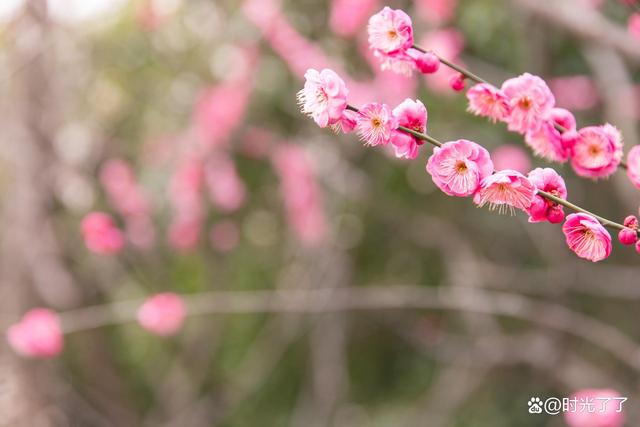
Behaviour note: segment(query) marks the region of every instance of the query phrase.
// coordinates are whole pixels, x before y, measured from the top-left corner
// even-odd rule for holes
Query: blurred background
[[[638,383],[640,368],[638,254],[618,247],[609,259],[594,266],[568,251],[559,226],[527,223],[526,216],[500,216],[438,191],[425,171],[427,145],[415,161],[396,160],[389,152],[364,148],[355,135],[340,135],[318,128],[299,112],[296,99],[305,69],[331,67],[346,79],[354,105],[374,100],[395,105],[407,97],[419,97],[429,109],[428,133],[443,141],[466,137],[487,146],[500,168],[528,169],[545,164],[532,156],[519,135],[466,113],[466,98],[448,88],[449,72],[443,66],[436,75],[405,77],[381,71],[366,47],[366,21],[384,5],[380,0],[0,0],[0,293],[0,319],[4,330],[30,307],[45,306],[68,314],[64,321],[79,331],[66,335],[63,355],[47,362],[18,359],[3,341],[0,352],[0,421],[6,426],[564,426],[563,416],[529,415],[526,402],[533,396],[563,398],[584,387],[613,388],[630,399],[624,406],[630,427],[640,423]],[[575,112],[580,126],[610,122],[621,129],[628,147],[638,143],[640,32],[627,24],[635,2],[572,0],[409,0],[387,2],[412,16],[418,43],[496,83],[526,71],[545,77],[560,105]],[[151,335],[132,322],[74,317],[78,308],[131,300],[168,290],[178,293],[209,296],[179,334],[166,340]],[[637,212],[639,195],[622,173],[598,183],[577,178],[568,166],[555,166],[566,179],[570,200],[617,221]],[[87,250],[80,231],[81,219],[92,210],[110,213],[127,238],[125,250],[108,257]]]

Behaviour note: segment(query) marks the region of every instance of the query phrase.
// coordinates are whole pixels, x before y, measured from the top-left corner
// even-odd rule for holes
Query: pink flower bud
[[[631,228],[632,229],[637,230],[639,226],[638,218],[634,215],[630,215],[625,218],[623,223],[625,227]]]
[[[464,90],[465,86],[465,76],[461,74],[457,74],[457,75],[452,76],[449,83],[450,83],[451,88],[455,91],[460,91]]]
[[[12,325],[7,332],[7,338],[10,346],[21,356],[37,358],[50,358],[55,356],[61,352],[63,347],[63,337],[58,314],[46,308],[34,308],[25,314],[19,323]]]
[[[417,56],[415,60],[415,64],[419,71],[424,74],[430,74],[434,73],[439,70],[440,65],[440,61],[436,54],[432,52],[427,52]]]
[[[635,245],[635,248],[636,252],[640,254],[640,240],[638,240]]]
[[[618,236],[620,243],[624,244],[625,245],[631,245],[635,244],[638,239],[637,233],[636,231],[631,229],[632,228],[625,228],[619,232]]]
[[[109,255],[117,253],[124,247],[124,238],[121,231],[117,228],[111,217],[107,214],[100,212],[92,212],[85,216],[81,223],[81,229],[87,248],[96,254],[105,255]]]
[[[160,336],[168,336],[172,335],[178,331],[182,325],[186,314],[186,310],[182,299],[175,293],[168,292],[158,294],[146,300],[143,305],[139,308],[137,315],[138,322],[142,327],[150,332]]]

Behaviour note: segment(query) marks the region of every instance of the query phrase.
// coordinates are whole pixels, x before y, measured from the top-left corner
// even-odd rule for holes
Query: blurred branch
[[[635,64],[640,64],[640,44],[629,35],[624,28],[610,22],[594,8],[584,6],[581,2],[574,0],[515,0],[515,3],[523,9],[541,18],[544,22],[549,23],[567,31],[581,38],[598,43],[618,51]]]
[[[620,361],[636,370],[640,370],[640,347],[633,340],[613,327],[594,318],[552,302],[504,292],[489,291],[466,287],[432,288],[413,286],[366,286],[331,289],[243,291],[218,291],[184,296],[190,315],[256,313],[282,313],[315,314],[329,312],[400,309],[457,310],[494,315],[513,317],[579,337],[596,346],[605,349]],[[109,305],[88,307],[61,313],[64,328],[67,333],[108,325],[134,321],[137,308],[142,301],[124,301]]]

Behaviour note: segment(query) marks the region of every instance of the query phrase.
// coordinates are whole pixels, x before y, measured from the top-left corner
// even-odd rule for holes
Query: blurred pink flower
[[[313,118],[317,125],[323,128],[335,124],[339,122],[347,105],[347,99],[348,91],[344,82],[333,70],[325,69],[319,72],[314,69],[309,69],[305,74],[305,81],[304,88],[298,92],[298,100],[303,113]]]
[[[407,98],[391,111],[400,125],[422,133],[426,132],[427,114],[426,108],[421,101]],[[395,130],[392,133],[391,142],[397,158],[416,159],[418,152],[418,147],[423,144],[423,141],[401,131]]]
[[[320,46],[304,38],[288,21],[277,3],[273,0],[248,0],[243,3],[243,10],[245,14],[260,30],[273,49],[287,64],[293,73],[301,77],[309,68],[322,66],[339,70],[336,66],[324,53]]]
[[[280,189],[284,201],[286,216],[291,227],[300,241],[307,246],[316,246],[325,241],[328,231],[328,227],[323,209],[323,204],[320,192],[315,178],[310,160],[304,150],[296,145],[280,145],[276,150],[273,157],[274,166],[280,178]]]
[[[100,212],[92,212],[85,216],[81,223],[81,229],[87,248],[96,254],[107,255],[118,253],[124,247],[124,239],[122,233],[115,225],[112,219],[108,214]]]
[[[151,204],[143,188],[137,183],[134,172],[128,163],[120,159],[112,159],[105,162],[102,166],[100,172],[100,179],[110,201],[119,213],[124,216],[147,215],[151,212]]]
[[[168,231],[168,240],[170,245],[175,249],[182,251],[187,251],[195,248],[199,241],[199,237],[202,225],[202,219],[198,216],[182,216],[178,215],[172,219]]]
[[[234,249],[238,245],[240,233],[238,227],[234,221],[230,220],[221,220],[212,226],[210,233],[210,241],[213,248],[221,252],[228,252]]]
[[[372,11],[377,7],[378,0],[332,0],[330,12],[330,27],[332,31],[341,36],[353,36],[363,27]]]
[[[369,43],[371,49],[386,55],[392,55],[399,52],[403,52],[412,46],[413,42],[413,31],[411,19],[405,12],[399,9],[394,10],[388,7],[384,7],[381,11],[370,17],[368,25]]]
[[[511,112],[507,120],[509,130],[516,131],[522,133],[538,131],[542,123],[550,117],[551,111],[555,104],[555,98],[546,84],[540,77],[532,75],[528,73],[524,73],[523,75],[506,80],[502,86],[502,90],[509,100]]]
[[[461,140],[446,142],[440,147],[435,148],[427,163],[426,170],[431,176],[435,184],[446,194],[460,197],[469,196],[475,193],[484,179],[492,174],[494,167],[488,152],[485,148],[471,141]]]
[[[489,118],[492,122],[503,121],[510,115],[510,108],[509,101],[504,93],[499,89],[487,83],[479,83],[470,88],[466,94],[469,101],[468,111],[476,115]]]
[[[531,161],[526,151],[519,146],[511,144],[503,144],[492,151],[491,156],[495,170],[511,169],[525,174],[531,169]]]
[[[246,198],[246,189],[244,183],[237,173],[233,160],[225,154],[220,153],[215,155],[206,162],[204,171],[205,175],[205,180],[208,188],[211,201],[220,209],[225,212],[232,212],[237,210],[243,205]]]
[[[549,84],[555,96],[558,106],[577,111],[589,110],[597,105],[599,101],[599,94],[595,83],[590,77],[582,75],[557,77],[550,80]]]
[[[35,308],[28,311],[19,322],[9,327],[7,331],[7,339],[9,344],[15,352],[22,356],[37,358],[50,358],[59,354],[63,348],[63,337],[58,314],[46,308]]]
[[[416,0],[415,3],[417,13],[420,18],[433,25],[439,25],[453,18],[457,5],[457,0]]]
[[[184,216],[193,217],[202,215],[202,188],[204,175],[202,161],[196,157],[192,157],[184,160],[176,169],[171,177],[169,185],[169,199],[175,211]]]
[[[388,105],[373,102],[366,104],[360,108],[357,118],[357,130],[360,137],[365,143],[365,145],[372,146],[385,145],[390,142],[392,131],[398,127],[397,119],[394,116],[392,111]]]
[[[151,209],[151,203],[142,186],[137,183],[133,170],[125,161],[118,159],[111,159],[104,163],[100,171],[100,179],[111,203],[125,219],[127,236],[133,245],[139,248],[144,249],[151,247],[155,239],[155,231],[150,217]]]
[[[453,62],[457,62],[464,48],[465,40],[463,33],[454,28],[444,28],[427,33],[421,40],[420,47],[434,52],[441,57]]]
[[[567,196],[566,184],[561,176],[553,168],[537,168],[528,173],[528,177],[536,188],[566,200]],[[529,222],[533,223],[547,221],[554,223],[560,223],[564,218],[563,206],[535,194],[532,204],[527,210],[529,217]]]
[[[602,126],[591,126],[580,129],[578,133],[578,137],[573,145],[572,150],[571,164],[576,173],[581,176],[591,178],[602,178],[607,177],[614,173],[621,161],[623,156],[623,145],[622,138],[618,129],[608,123]]]
[[[570,397],[570,401],[575,401],[575,409],[572,405],[564,414],[565,421],[569,427],[622,427],[625,421],[625,417],[622,411],[622,406],[618,398],[622,397],[617,391],[610,389],[584,389],[577,392]],[[592,407],[594,408],[591,413],[588,409]]]
[[[629,33],[634,37],[638,39],[640,39],[640,13],[634,13],[629,17],[627,26],[628,30]]]
[[[570,249],[576,253],[579,257],[596,262],[605,259],[610,255],[612,248],[611,241],[611,237],[607,230],[600,224],[596,218],[590,215],[582,213],[573,213],[568,216],[562,228],[566,238],[566,242]]]
[[[628,152],[627,157],[627,174],[629,178],[633,184],[636,188],[640,189],[640,145],[636,145]]]
[[[562,163],[566,162],[569,157],[571,148],[575,142],[578,135],[576,131],[576,122],[572,113],[567,110],[560,108],[552,108],[550,115],[550,119],[542,123],[540,127],[537,131],[527,132],[525,136],[525,142],[531,147],[535,154],[550,161]],[[555,124],[562,126],[566,131],[562,133],[554,127]]]
[[[513,208],[525,210],[531,206],[535,192],[535,188],[532,182],[526,177],[519,172],[512,170],[501,170],[484,178],[479,189],[474,197],[474,202],[481,207],[488,203],[491,210],[498,209],[499,213],[503,213],[509,211],[513,214]]]
[[[175,334],[181,327],[184,321],[186,314],[186,309],[183,301],[181,297],[174,293],[167,292],[154,295],[146,300],[138,310],[137,317],[139,324],[145,329],[154,334],[161,336],[169,336]]]
[[[217,85],[204,90],[195,104],[192,118],[199,140],[200,145],[205,149],[216,147],[226,144],[232,132],[241,122],[246,112],[253,87],[255,65],[258,55],[253,47],[239,47],[238,50],[241,54],[241,58],[238,62],[243,65],[233,73],[230,78]]]

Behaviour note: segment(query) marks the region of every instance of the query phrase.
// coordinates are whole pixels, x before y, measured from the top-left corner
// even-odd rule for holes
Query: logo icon
[[[543,409],[542,408],[542,402],[539,397],[532,397],[527,403],[529,407],[528,412],[532,414],[538,414],[542,413]]]

